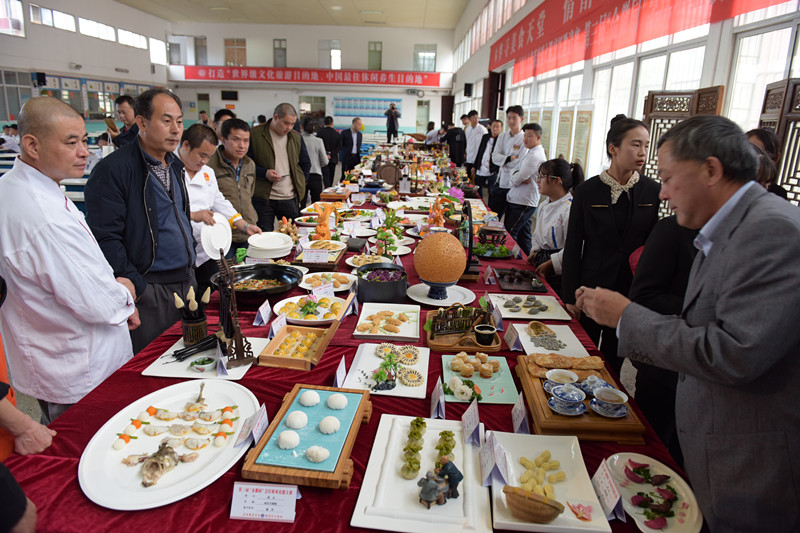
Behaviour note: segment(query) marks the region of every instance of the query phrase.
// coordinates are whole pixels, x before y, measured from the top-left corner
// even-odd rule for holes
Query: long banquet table
[[[208,487],[178,502],[150,510],[125,512],[106,509],[95,504],[84,495],[79,486],[77,472],[83,449],[98,429],[122,408],[144,395],[181,381],[177,379],[141,376],[141,372],[181,336],[180,324],[176,323],[51,425],[58,433],[52,446],[40,455],[9,458],[6,463],[29,497],[38,507],[38,531],[68,532],[103,531],[206,531],[223,529],[227,532],[246,531],[256,526],[252,523],[228,519],[234,481],[243,481],[241,473],[243,459]],[[273,531],[351,531],[350,521],[361,485],[380,418],[383,413],[426,417],[430,415],[430,394],[442,370],[441,359],[432,351],[426,384],[427,398],[423,400],[372,395],[373,413],[369,424],[361,426],[352,455],[356,470],[348,490],[333,490],[301,486],[295,523],[274,523],[267,526]],[[358,318],[352,315],[345,318],[319,364],[311,372],[253,366],[239,383],[250,390],[266,407],[271,420],[279,409],[284,396],[297,383],[331,386],[342,355],[351,365],[360,341],[351,337]],[[593,474],[603,459],[617,452],[634,452],[648,455],[679,471],[678,467],[649,424],[646,423],[645,445],[621,445],[616,443],[581,441],[580,446],[589,474]],[[480,417],[488,430],[512,432],[511,405],[480,404]],[[240,304],[241,322],[245,336],[266,337],[269,327],[252,327],[256,308],[243,308]],[[601,355],[575,319],[568,324],[591,355]],[[527,268],[523,260],[482,261],[482,271],[489,265],[501,268]],[[480,296],[487,292],[502,292],[497,286],[488,286],[479,281],[460,284]],[[446,403],[446,419],[459,420],[468,404]],[[413,254],[401,257],[411,284],[420,283],[413,265]],[[518,352],[511,352],[503,342],[503,350],[494,354],[505,356],[513,373]],[[637,531],[629,516],[627,523],[611,521],[612,531]],[[213,331],[219,311],[214,297],[209,308],[209,326]],[[307,292],[298,288],[271,301]],[[630,401],[640,418],[645,418],[634,401]],[[342,262],[339,271],[349,271],[349,267]],[[522,390],[515,374],[517,389]],[[422,306],[423,312],[432,307]]]

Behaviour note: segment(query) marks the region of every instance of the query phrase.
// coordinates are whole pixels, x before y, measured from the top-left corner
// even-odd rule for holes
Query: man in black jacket
[[[493,120],[490,131],[481,138],[480,144],[474,161],[475,177],[475,184],[478,190],[479,197],[484,200],[484,204],[488,202],[488,192],[496,187],[497,177],[499,168],[492,160],[491,156],[494,150],[496,144],[496,140],[502,131],[503,127],[502,121],[498,120]],[[484,186],[487,190],[487,198],[483,198]]]
[[[463,129],[455,126],[452,122],[447,124],[447,132],[443,140],[449,145],[449,155],[452,162],[457,166],[463,166],[465,158],[466,144],[466,138]]]
[[[361,131],[362,122],[360,118],[354,118],[352,121],[352,127],[341,132],[342,147],[343,157],[342,155],[343,169],[343,174],[351,170],[360,163],[360,155],[362,140],[362,135]]]
[[[173,153],[180,141],[183,130],[181,100],[167,89],[150,89],[136,99],[136,120],[139,130],[138,138],[101,160],[92,172],[85,189],[87,221],[98,243],[116,276],[130,279],[136,290],[141,327],[131,332],[134,354],[144,348],[180,317],[174,305],[173,292],[185,297],[190,286],[194,284],[194,268],[195,256],[191,225],[189,200],[183,175],[183,164]]]
[[[138,134],[138,127],[135,120],[134,99],[129,95],[121,95],[115,101],[115,109],[119,118],[123,123],[123,128],[120,130],[116,128],[112,129],[108,126],[107,131],[109,137],[116,148],[119,148],[135,140]]]
[[[322,168],[323,174],[323,182],[325,188],[331,187],[335,179],[335,172],[339,159],[339,153],[342,147],[342,136],[333,127],[334,121],[332,116],[326,116],[324,120],[324,127],[319,130],[317,134],[323,141],[327,153],[330,159],[328,165]]]

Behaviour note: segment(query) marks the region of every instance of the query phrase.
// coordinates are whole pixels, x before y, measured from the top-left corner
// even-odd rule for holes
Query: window
[[[63,30],[75,32],[76,30],[75,18],[71,15],[55,10],[38,6],[34,4],[30,4],[30,17],[32,23],[55,27]]]
[[[640,60],[638,77],[637,90],[635,98],[634,117],[638,119],[643,119],[644,103],[649,91],[661,91],[664,87],[664,80],[667,64],[667,54],[656,56]]]
[[[225,66],[246,66],[246,39],[232,38],[224,38],[225,56]]]
[[[2,83],[2,89],[0,89],[0,120],[16,121],[20,108],[31,96],[31,74],[26,72],[11,71],[7,70],[0,73],[0,83]]]
[[[414,44],[414,55],[413,70],[420,72],[436,72],[436,44]]]
[[[273,67],[286,67],[287,65],[286,50],[287,46],[286,39],[273,39]]]
[[[301,115],[312,114],[318,116],[324,116],[326,108],[326,100],[325,96],[304,96],[299,96],[299,111]]]
[[[78,17],[79,25],[79,32],[84,35],[114,42],[116,41],[116,32],[114,28],[110,26],[88,19]]]
[[[0,34],[25,37],[23,17],[23,9],[21,0],[0,0]]]
[[[612,67],[596,70],[594,74],[593,98],[595,107],[592,122],[591,142],[586,170],[586,176],[592,176],[598,174],[608,164],[604,143],[611,118],[621,113],[628,115],[629,111],[634,69],[634,64],[632,60]]]
[[[382,62],[382,42],[370,41],[368,44],[368,70],[381,70]]]
[[[167,57],[166,42],[153,38],[149,38],[150,53],[150,57],[151,63],[156,64],[163,65],[167,65]]]
[[[318,40],[318,54],[319,68],[327,68],[337,70],[341,69],[341,45],[339,40]]]
[[[341,63],[342,59],[341,52],[341,45],[339,40],[330,40],[331,48],[330,53],[331,69],[337,70],[341,69]]]
[[[206,37],[194,37],[195,61],[195,65],[208,65],[207,52],[207,41]]]
[[[669,59],[669,66],[666,79],[665,90],[679,90],[683,91],[699,89],[705,52],[705,46],[694,48],[671,53]]]
[[[147,39],[145,36],[121,29],[117,30],[118,35],[118,39],[119,43],[124,45],[142,49],[147,49]]]

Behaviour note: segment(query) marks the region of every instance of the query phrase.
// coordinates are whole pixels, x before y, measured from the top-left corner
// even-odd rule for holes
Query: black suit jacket
[[[621,269],[630,269],[628,261],[631,253],[644,244],[658,219],[660,184],[645,176],[640,176],[639,182],[630,190],[631,212],[628,223],[622,235],[618,233],[611,201],[611,189],[596,176],[575,189],[569,218],[568,231],[563,254],[562,299],[565,303],[575,303],[575,291],[582,285],[589,287],[602,287],[627,293],[629,287],[617,287],[617,281],[620,277]]]
[[[483,136],[473,164],[476,172],[480,171],[485,151],[489,141],[492,138],[491,131]],[[499,171],[499,166],[493,163],[491,156],[497,144],[497,137],[492,146],[489,159],[489,168],[491,174],[497,174]]]
[[[317,134],[323,141],[326,150],[330,155],[330,159],[329,164],[337,164],[339,161],[339,152],[342,147],[342,138],[341,134],[331,127],[324,127],[319,130]]]
[[[112,142],[116,148],[120,148],[125,145],[130,143],[137,139],[138,135],[139,129],[137,124],[133,124],[131,127],[124,132],[119,134],[118,136],[112,139]]]
[[[352,131],[351,127],[347,129],[342,131],[340,137],[341,135],[341,146],[343,154],[343,159],[345,159],[351,155],[353,147]],[[361,132],[357,132],[357,141],[356,154],[360,157],[361,146],[363,137]]]

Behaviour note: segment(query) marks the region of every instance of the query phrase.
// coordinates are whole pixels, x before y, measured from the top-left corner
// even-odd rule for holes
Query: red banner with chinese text
[[[191,66],[184,66],[184,75],[186,80],[223,81],[251,81],[275,83],[305,83],[316,84],[320,83],[343,84],[376,85],[389,85],[409,87],[440,87],[440,74],[427,72],[377,71],[288,68],[253,67]]]
[[[738,15],[785,2],[785,0],[549,0],[533,11],[492,45],[489,69],[495,70],[512,60],[516,63],[512,82],[516,83],[532,76],[636,44],[705,24],[719,22]]]

